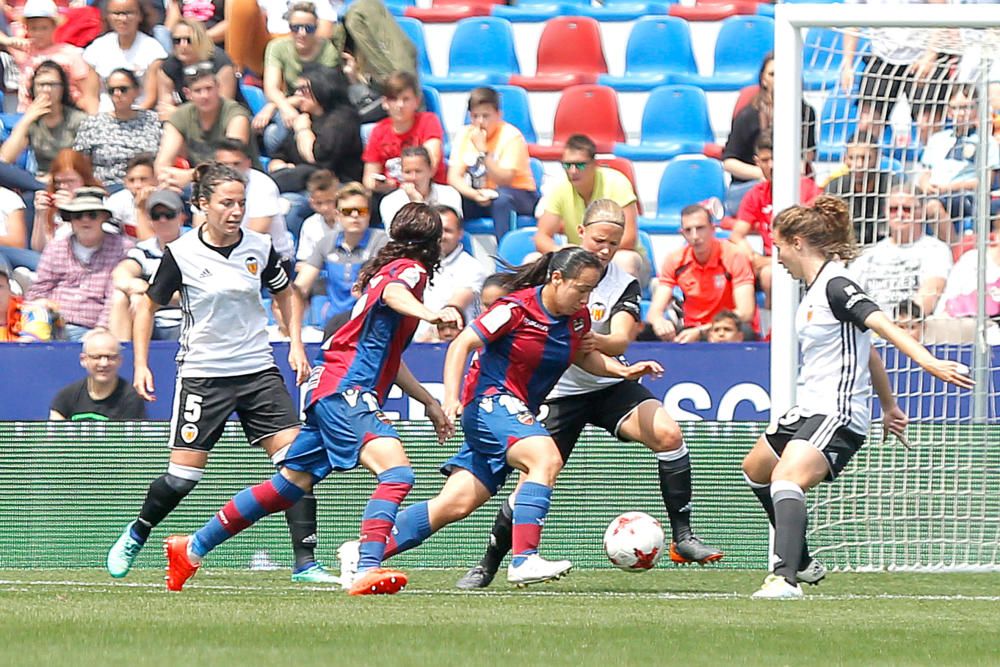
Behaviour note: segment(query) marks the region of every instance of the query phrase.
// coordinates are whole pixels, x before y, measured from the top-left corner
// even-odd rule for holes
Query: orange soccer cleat
[[[349,595],[368,595],[395,594],[404,588],[408,582],[408,578],[406,574],[400,571],[386,568],[374,568],[359,573],[349,590]]]
[[[193,564],[188,556],[188,546],[192,537],[181,535],[168,536],[164,541],[164,551],[167,559],[166,576],[167,587],[168,591],[181,591],[186,581],[196,573],[201,564]]]
[[[697,563],[703,565],[721,560],[724,554],[719,550],[704,544],[700,539],[692,535],[678,542],[671,542],[669,553],[671,561],[678,564]]]

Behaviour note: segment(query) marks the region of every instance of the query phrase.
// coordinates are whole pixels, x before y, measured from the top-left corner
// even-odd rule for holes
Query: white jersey
[[[871,346],[871,334],[863,324],[865,317],[880,309],[850,277],[848,270],[842,264],[831,261],[824,265],[813,283],[808,288],[797,310],[795,323],[800,345],[800,369],[797,386],[797,408],[800,416],[825,415],[831,419],[831,428],[845,427],[862,436],[867,435],[870,419],[871,378],[868,365]]]
[[[148,292],[153,301],[162,305],[168,303],[174,291],[180,291],[183,316],[178,363],[178,377],[230,377],[258,372],[275,366],[266,328],[268,319],[261,296],[261,288],[265,285],[274,293],[289,286],[289,279],[268,236],[244,229],[240,241],[233,246],[218,248],[205,244],[200,227],[168,244]]]
[[[641,291],[637,279],[613,263],[610,263],[596,288],[590,294],[588,305],[592,322],[592,332],[600,334],[609,334],[611,330],[611,319],[619,312],[627,312],[635,318],[637,322],[641,320],[640,309]],[[572,364],[562,376],[548,396],[546,400],[551,400],[562,397],[590,393],[620,382],[620,378],[611,378],[594,375]]]

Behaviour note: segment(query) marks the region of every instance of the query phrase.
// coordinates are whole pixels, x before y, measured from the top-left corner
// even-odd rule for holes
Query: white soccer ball
[[[629,572],[641,572],[653,568],[659,560],[663,552],[665,537],[661,524],[657,519],[643,512],[634,511],[621,514],[611,522],[604,535],[603,542],[605,551],[609,559],[616,567]]]

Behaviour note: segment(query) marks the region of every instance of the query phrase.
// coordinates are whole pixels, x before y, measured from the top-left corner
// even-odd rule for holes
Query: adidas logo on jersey
[[[204,268],[199,275],[199,279],[203,279],[212,276],[212,273],[208,268]]]

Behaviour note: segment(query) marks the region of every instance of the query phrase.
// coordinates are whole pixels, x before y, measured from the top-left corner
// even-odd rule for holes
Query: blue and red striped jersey
[[[498,300],[493,306],[470,325],[486,344],[474,360],[465,379],[462,401],[465,406],[476,398],[501,391],[509,392],[525,403],[535,413],[552,388],[570,365],[578,350],[582,338],[592,327],[587,307],[582,308],[572,315],[559,317],[548,312],[542,303],[541,287],[520,290]]]
[[[363,392],[375,392],[380,405],[384,402],[386,394],[394,381],[400,365],[402,352],[411,341],[418,323],[418,318],[404,316],[389,307],[381,297],[387,286],[396,282],[403,285],[421,302],[428,279],[427,270],[418,262],[411,259],[397,259],[384,266],[370,281],[364,293],[355,304],[350,319],[326,340],[315,360],[316,365],[307,385],[306,405],[332,394],[354,389]]]

